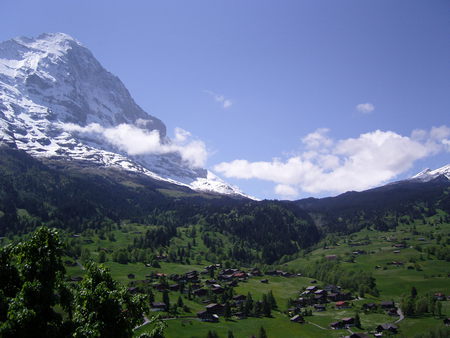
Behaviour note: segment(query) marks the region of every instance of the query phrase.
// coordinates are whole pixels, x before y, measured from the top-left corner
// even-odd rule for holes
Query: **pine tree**
[[[268,337],[264,328],[261,325],[259,333],[258,338],[268,338]]]
[[[231,311],[230,304],[227,302],[226,301],[224,308],[224,317],[227,319],[231,317]]]
[[[183,307],[184,304],[181,296],[179,296],[177,302],[177,306],[179,307]]]
[[[357,328],[361,328],[361,324],[360,317],[358,312],[356,312],[355,317],[355,325]]]
[[[416,298],[418,293],[416,288],[413,286],[411,290],[411,296],[412,298]]]
[[[163,303],[164,303],[166,307],[165,310],[168,311],[169,311],[170,307],[170,301],[169,294],[167,290],[164,290],[163,293],[163,298],[162,296]]]
[[[270,304],[272,309],[277,309],[277,304],[274,296],[273,295],[272,290],[270,290],[267,296],[268,296],[268,301]]]

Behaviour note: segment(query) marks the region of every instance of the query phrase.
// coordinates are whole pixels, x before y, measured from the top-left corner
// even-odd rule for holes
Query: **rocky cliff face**
[[[189,186],[193,189],[228,194],[243,195],[238,189],[227,184],[210,172],[195,165],[186,160],[166,135],[166,127],[161,120],[148,114],[137,105],[121,81],[102,67],[89,50],[70,36],[60,33],[40,35],[36,38],[18,38],[0,43],[0,142],[22,149],[34,156],[40,157],[87,161],[94,165],[111,166],[139,172],[171,183]],[[127,138],[126,128],[155,138],[159,148],[140,152],[132,152],[114,139],[118,137]],[[115,128],[122,128],[126,132],[121,136],[106,134]]]

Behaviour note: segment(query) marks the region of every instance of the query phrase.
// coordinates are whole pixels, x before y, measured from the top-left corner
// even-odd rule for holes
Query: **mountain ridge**
[[[156,179],[202,191],[246,197],[238,188],[228,184],[209,171],[187,161],[178,150],[183,148],[174,145],[174,141],[167,137],[165,124],[159,119],[147,113],[137,105],[120,79],[103,68],[90,51],[75,39],[64,33],[45,33],[35,38],[16,38],[0,43],[0,142],[26,151],[36,157],[83,161],[138,172]],[[158,149],[135,154],[118,142],[130,142],[126,138],[122,140],[116,135],[106,139],[105,134],[125,126],[147,137],[153,136]]]

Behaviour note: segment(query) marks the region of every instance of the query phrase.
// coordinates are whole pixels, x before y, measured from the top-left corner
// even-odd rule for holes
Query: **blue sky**
[[[359,190],[407,177],[427,167],[436,168],[449,163],[450,111],[450,2],[443,0],[427,1],[393,0],[227,1],[39,1],[3,0],[0,40],[21,36],[36,36],[43,32],[64,32],[73,36],[91,50],[104,67],[120,78],[143,109],[163,120],[171,133],[180,126],[205,143],[209,153],[205,166],[251,195],[261,198],[295,198],[332,195],[348,190]]]

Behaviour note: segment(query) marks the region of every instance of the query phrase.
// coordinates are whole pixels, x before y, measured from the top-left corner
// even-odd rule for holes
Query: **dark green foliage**
[[[338,285],[356,292],[360,290],[363,286],[365,291],[375,296],[378,296],[375,279],[370,272],[362,271],[354,271],[343,269],[338,261],[331,261],[324,259],[320,261],[310,265],[305,270],[305,274],[312,277],[319,279],[331,284]]]
[[[320,235],[309,215],[293,203],[285,202],[259,202],[220,196],[202,195],[186,188],[155,180],[147,176],[110,169],[90,168],[76,162],[58,162],[48,160],[45,164],[20,151],[1,146],[0,154],[0,235],[26,233],[32,231],[40,224],[67,229],[76,234],[88,229],[100,230],[99,237],[114,240],[113,234],[104,232],[117,226],[123,220],[156,226],[134,239],[133,249],[158,249],[166,247],[177,234],[177,227],[201,224],[202,238],[212,254],[220,254],[224,259],[228,253],[233,261],[256,262],[262,259],[266,263],[271,263],[286,255],[294,254],[300,249],[313,245],[320,239]],[[128,251],[119,251],[112,253],[112,260],[125,264],[136,260]],[[206,236],[207,231],[224,233],[230,242],[226,249],[220,239]],[[79,248],[70,248],[74,257],[83,254],[83,260],[90,261],[90,255]],[[183,252],[170,252],[170,261],[184,261]],[[177,198],[162,194],[160,190],[181,193],[189,197]],[[191,226],[191,247],[195,246],[197,231]],[[18,209],[24,210],[19,216]]]
[[[258,338],[266,338],[268,337],[264,328],[261,326],[259,331]]]
[[[361,329],[362,328],[361,326],[361,322],[360,317],[358,312],[356,312],[354,319],[355,317],[355,325],[356,327]]]
[[[414,338],[446,338],[450,337],[450,327],[440,326],[442,327],[437,327],[430,330],[429,332],[420,334],[414,336]]]
[[[61,259],[62,245],[55,230],[50,230],[46,228],[39,228],[28,241],[20,242],[14,247],[2,248],[0,256],[4,263],[1,268],[1,274],[6,278],[1,280],[2,286],[2,297],[8,305],[2,307],[2,316],[0,326],[0,337],[33,337],[37,331],[43,336],[56,337],[62,334],[63,324],[61,316],[54,311],[54,306],[58,304],[58,299],[55,294],[55,290],[61,281],[60,276],[65,272]]]
[[[206,338],[219,338],[218,334],[213,330],[209,330],[207,334]]]
[[[164,289],[162,298],[164,305],[165,303],[166,309],[167,312],[170,308],[170,303],[169,294],[167,290],[165,290]]]
[[[128,293],[126,288],[122,286],[112,278],[109,272],[106,268],[91,263],[87,267],[87,272],[75,295],[73,320],[76,326],[75,337],[106,337],[110,336],[121,337],[130,337],[132,334],[132,329],[141,322],[143,313],[145,309],[144,301],[144,297],[140,295],[132,295]]]
[[[0,337],[64,337],[68,336],[83,337],[131,337],[133,328],[141,321],[145,309],[143,296],[134,296],[127,292],[126,288],[114,281],[106,268],[97,266],[92,263],[87,265],[87,272],[82,282],[76,286],[71,286],[64,282],[64,269],[61,258],[63,247],[56,231],[41,226],[28,240],[0,249],[0,268],[1,282],[0,297]],[[58,305],[67,316],[63,316],[54,310]]]

